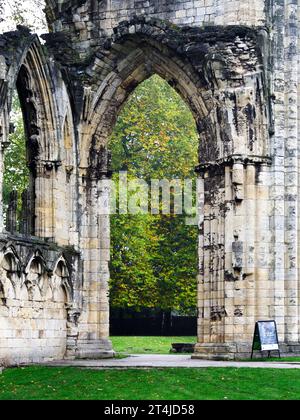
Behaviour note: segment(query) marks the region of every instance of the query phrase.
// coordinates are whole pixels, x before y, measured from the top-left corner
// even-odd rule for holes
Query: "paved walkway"
[[[123,359],[84,360],[66,361],[68,360],[47,363],[46,366],[57,367],[75,367],[97,369],[120,368],[176,368],[180,367],[185,368],[200,368],[217,367],[222,368],[226,367],[243,368],[268,368],[291,369],[300,369],[300,362],[256,362],[233,362],[211,361],[207,361],[191,359],[191,355],[132,355]]]

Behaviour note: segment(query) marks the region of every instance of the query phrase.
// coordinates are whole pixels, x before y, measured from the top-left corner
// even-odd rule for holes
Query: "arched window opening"
[[[38,140],[39,130],[37,124],[37,113],[34,105],[33,94],[30,88],[30,79],[26,67],[22,65],[17,79],[16,88],[13,95],[10,130],[9,145],[6,151],[4,163],[5,168],[4,177],[3,199],[4,205],[4,215],[7,231],[14,234],[34,235],[35,231],[35,185],[37,157],[39,153],[39,147]]]
[[[6,230],[11,233],[26,233],[26,217],[28,202],[28,193],[30,173],[27,162],[26,142],[26,138],[21,107],[17,91],[15,91],[13,95],[9,141],[9,145],[6,150],[5,154],[4,163],[5,170],[4,171],[3,197],[4,209],[4,217],[6,225]]]
[[[162,214],[162,201],[157,215],[151,212],[151,187],[153,180],[168,181],[180,180],[182,186],[187,178],[196,186],[194,170],[198,162],[199,136],[194,118],[188,106],[174,89],[158,75],[154,75],[139,85],[127,101],[120,114],[111,137],[109,145],[112,155],[113,180],[117,184],[120,171],[126,171],[128,183],[134,179],[145,181],[149,187],[149,199],[148,212],[139,214],[116,214],[111,217],[111,250],[112,258],[110,272],[111,331],[112,335],[171,335],[182,334],[184,322],[188,335],[196,336],[196,307],[198,263],[198,224],[186,225],[187,215],[183,209],[182,214],[175,214],[175,190],[171,188],[171,197],[170,214]]]

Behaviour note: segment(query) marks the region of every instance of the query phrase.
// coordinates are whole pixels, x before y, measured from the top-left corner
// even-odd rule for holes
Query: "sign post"
[[[253,359],[253,355],[254,351],[268,351],[268,357],[271,358],[271,351],[276,351],[279,353],[279,357],[281,357],[278,338],[277,327],[276,323],[273,319],[272,321],[260,321],[256,322],[255,328],[252,348],[251,359]]]

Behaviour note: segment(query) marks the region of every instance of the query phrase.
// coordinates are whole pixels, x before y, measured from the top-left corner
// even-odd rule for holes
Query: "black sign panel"
[[[268,351],[270,356],[270,351],[278,351],[280,357],[279,344],[277,330],[276,321],[258,321],[255,326],[255,329],[253,343],[251,359],[253,357],[253,353],[255,350],[260,351]]]

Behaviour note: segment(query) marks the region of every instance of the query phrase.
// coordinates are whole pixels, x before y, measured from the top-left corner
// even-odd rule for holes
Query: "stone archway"
[[[49,59],[37,35],[32,35],[28,29],[20,27],[18,31],[9,33],[5,39],[12,47],[1,52],[7,63],[3,68],[4,77],[2,83],[3,96],[0,116],[2,153],[0,155],[0,167],[2,168],[0,178],[0,186],[2,190],[2,179],[5,150],[9,145],[10,114],[12,106],[13,94],[17,92],[22,110],[26,143],[27,159],[30,175],[28,194],[24,195],[24,216],[27,220],[23,228],[23,234],[47,239],[64,246],[76,240],[75,226],[76,200],[72,201],[70,196],[77,194],[76,187],[77,165],[75,139],[72,110],[66,87],[60,74]],[[65,216],[69,212],[69,226],[63,223]],[[66,181],[69,186],[69,191],[65,191],[64,186]],[[0,201],[1,215],[3,214],[1,197]],[[62,92],[58,95],[58,89]],[[54,195],[54,191],[60,192]],[[3,216],[0,219],[3,222]]]
[[[92,319],[97,320],[96,329],[89,335],[99,338],[102,348],[110,349],[107,290],[109,275],[108,264],[110,256],[109,216],[100,215],[97,209],[99,196],[108,194],[101,181],[109,175],[109,154],[106,149],[107,141],[122,105],[134,88],[153,73],[157,73],[171,84],[188,104],[196,120],[200,138],[198,176],[202,187],[199,196],[199,206],[202,210],[199,236],[198,343],[195,357],[206,357],[213,356],[234,358],[237,354],[249,352],[254,320],[266,313],[254,298],[262,292],[257,281],[260,271],[255,270],[262,235],[267,229],[259,212],[268,202],[268,187],[264,182],[269,179],[268,106],[265,97],[266,82],[264,76],[262,58],[256,42],[263,35],[258,31],[233,27],[216,31],[196,29],[190,31],[161,25],[157,21],[147,22],[138,20],[120,25],[102,51],[98,51],[96,56],[105,55],[105,67],[100,67],[98,57],[85,72],[90,75],[89,85],[84,88],[85,95],[81,145],[81,167],[86,190],[86,223],[91,227],[87,238],[87,267],[93,261],[94,270],[89,281],[98,289],[98,307],[93,306],[90,313]],[[96,273],[100,275],[101,281],[93,283]],[[249,223],[245,229],[246,219]]]
[[[27,163],[29,170],[29,185],[28,192],[24,198],[23,231],[22,233],[43,238],[51,238],[55,237],[53,202],[52,191],[54,187],[55,171],[59,164],[59,143],[57,139],[57,105],[55,97],[52,93],[53,87],[49,68],[41,48],[38,38],[23,29],[20,35],[20,45],[14,49],[14,60],[10,59],[11,65],[7,67],[6,82],[6,90],[4,99],[5,105],[3,111],[5,131],[4,147],[2,159],[5,153],[5,149],[9,144],[9,116],[11,109],[14,91],[18,94],[22,111],[26,141]]]
[[[10,244],[17,250],[15,254],[19,263],[17,269],[8,269],[8,260],[1,269],[0,278],[1,301],[0,316],[1,357],[8,363],[40,361],[51,358],[63,358],[67,352],[74,354],[76,347],[76,324],[82,308],[81,296],[78,290],[80,286],[80,267],[78,254],[74,248],[78,241],[77,224],[77,209],[78,205],[76,185],[77,167],[72,110],[65,86],[60,75],[49,60],[37,36],[31,34],[26,28],[20,27],[18,31],[1,35],[1,74],[0,87],[2,91],[0,109],[1,145],[0,154],[0,231],[1,253]],[[6,223],[6,230],[3,223],[2,196],[3,165],[5,149],[9,144],[10,113],[12,106],[13,91],[17,91],[22,109],[27,152],[27,160],[30,171],[30,187],[22,203],[22,218],[16,230],[16,193],[11,208],[12,223]],[[52,272],[53,263],[59,254],[64,255],[65,250],[67,255]],[[59,102],[57,88],[58,84],[63,100]],[[28,262],[27,259],[31,254],[32,260]],[[74,288],[78,292],[74,298]],[[42,252],[36,252],[37,246]]]

